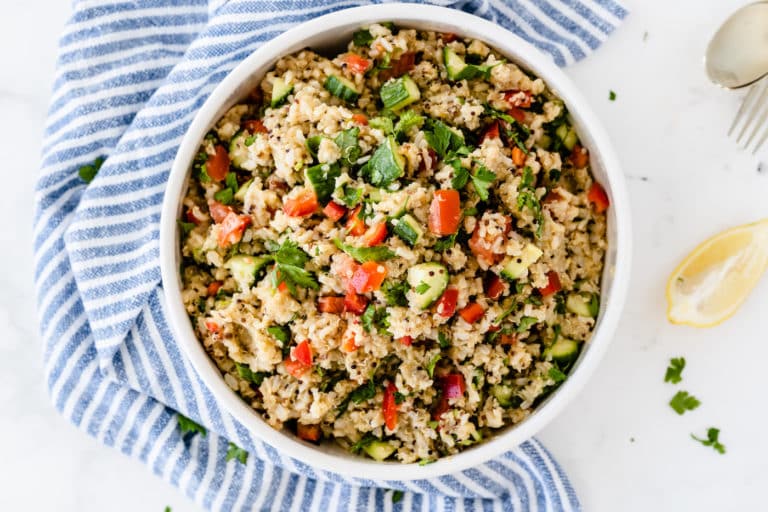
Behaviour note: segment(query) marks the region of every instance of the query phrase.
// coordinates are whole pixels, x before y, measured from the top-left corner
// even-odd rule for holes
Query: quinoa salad
[[[523,420],[563,381],[592,333],[598,316],[605,251],[607,194],[590,172],[589,154],[581,144],[564,105],[543,82],[479,41],[380,23],[358,29],[344,52],[331,58],[306,50],[281,58],[248,97],[229,109],[204,139],[193,163],[180,220],[183,299],[197,336],[231,388],[272,426],[314,443],[333,442],[354,453],[377,460],[426,463],[466,449]]]

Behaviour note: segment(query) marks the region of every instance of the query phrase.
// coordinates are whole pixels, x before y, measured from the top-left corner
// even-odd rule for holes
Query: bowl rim
[[[606,131],[577,88],[549,57],[513,33],[496,24],[466,12],[433,5],[390,3],[344,9],[309,20],[277,36],[244,59],[217,85],[195,115],[180,144],[169,176],[162,207],[160,225],[160,263],[166,309],[174,338],[183,353],[222,408],[242,424],[251,434],[288,456],[320,469],[354,478],[407,481],[428,478],[456,472],[478,465],[526,441],[548,424],[581,390],[598,365],[610,343],[625,302],[630,280],[631,236],[630,210],[624,177]],[[426,465],[378,462],[357,456],[328,453],[291,435],[275,430],[228,387],[196,336],[183,305],[178,268],[177,220],[192,158],[204,134],[216,121],[217,114],[224,106],[231,107],[233,92],[252,77],[253,71],[297,50],[296,45],[310,37],[386,20],[405,26],[420,26],[480,39],[504,55],[514,55],[513,60],[541,78],[567,105],[581,136],[588,135],[592,157],[599,158],[605,176],[602,180],[611,200],[609,223],[613,223],[614,239],[609,239],[609,245],[615,245],[615,264],[611,270],[610,299],[605,301],[587,350],[583,350],[568,379],[525,420],[477,446]]]

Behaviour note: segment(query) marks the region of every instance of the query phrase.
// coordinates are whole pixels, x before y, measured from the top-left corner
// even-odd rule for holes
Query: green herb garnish
[[[403,307],[408,305],[408,301],[406,295],[409,287],[406,281],[393,281],[385,281],[382,287],[382,291],[385,297],[388,306],[399,306]]]
[[[385,246],[363,247],[356,247],[346,244],[335,238],[333,241],[337,248],[343,251],[360,263],[364,263],[370,261],[376,261],[378,262],[390,259],[395,257],[395,253],[386,247]]]
[[[437,363],[441,358],[442,357],[440,353],[436,353],[432,358],[427,365],[426,370],[430,378],[432,378],[434,373],[435,367]]]
[[[80,177],[85,183],[89,183],[93,180],[100,169],[104,161],[104,157],[98,157],[92,164],[88,164],[84,165],[79,168],[78,173]]]
[[[392,503],[397,503],[401,501],[402,499],[404,494],[402,490],[393,490],[392,497]]]
[[[617,96],[615,92],[612,90],[610,90],[609,93],[609,100],[611,101],[615,101]]]
[[[696,409],[702,403],[696,398],[685,391],[680,391],[674,395],[669,404],[680,416],[686,412]]]
[[[264,379],[268,374],[264,372],[254,372],[247,366],[243,364],[235,362],[238,375],[242,378],[252,383],[257,386],[260,386]]]
[[[567,375],[561,371],[558,367],[554,366],[548,372],[549,377],[556,383],[564,381],[567,377]]]
[[[539,322],[538,318],[527,316],[523,316],[520,320],[516,329],[516,333],[522,333],[528,330],[532,326]]]
[[[353,33],[352,39],[355,46],[361,47],[368,46],[374,39],[372,35],[369,30],[365,29],[361,29]]]
[[[179,413],[178,415],[178,423],[182,434],[192,433],[193,434],[198,433],[205,437],[207,434],[207,429],[189,418]]]
[[[529,208],[534,215],[536,224],[536,237],[541,238],[543,226],[543,216],[541,204],[536,194],[535,187],[535,181],[532,169],[526,165],[523,171],[522,179],[518,187],[518,191],[517,206],[521,211],[525,208]]]
[[[306,288],[319,289],[319,284],[313,274],[303,268],[310,257],[304,251],[300,249],[296,243],[290,240],[286,240],[274,252],[275,267],[272,273],[272,283],[276,289],[281,283],[285,282],[289,289],[292,295],[296,295],[296,286],[300,286]]]
[[[719,442],[719,434],[720,430],[716,428],[712,427],[707,430],[707,439],[702,439],[691,433],[691,437],[705,446],[710,446],[720,454],[725,454],[726,450],[725,446]]]
[[[341,151],[341,161],[343,165],[353,166],[360,157],[361,151],[358,142],[359,133],[360,131],[358,127],[354,127],[343,131],[334,139],[334,141]]]
[[[249,455],[247,451],[239,447],[235,444],[229,441],[228,449],[226,455],[226,460],[227,462],[234,459],[242,464],[246,464],[247,459]]]
[[[664,378],[664,382],[669,382],[675,384],[679,383],[682,379],[681,375],[686,363],[685,358],[681,357],[677,358],[673,358],[671,359]]]

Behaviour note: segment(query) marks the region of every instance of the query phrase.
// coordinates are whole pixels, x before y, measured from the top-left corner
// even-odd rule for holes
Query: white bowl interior
[[[423,478],[454,472],[483,462],[531,437],[559,412],[581,387],[594,369],[612,336],[625,298],[629,277],[630,239],[629,207],[623,177],[606,134],[585,101],[566,76],[543,54],[513,34],[496,25],[463,12],[426,5],[383,4],[340,11],[308,22],[283,34],[248,57],[219,84],[194,119],[179,148],[166,191],[161,221],[161,266],[168,313],[177,341],[221,405],[255,435],[289,455],[320,468],[351,476],[397,480]],[[580,355],[565,383],[540,404],[532,415],[519,425],[507,428],[491,439],[455,455],[425,466],[392,462],[381,463],[351,455],[332,443],[316,446],[301,441],[292,434],[274,430],[226,385],[214,363],[210,360],[196,337],[181,301],[179,235],[176,221],[181,211],[181,198],[185,195],[191,162],[204,135],[229,108],[248,94],[280,57],[308,47],[320,52],[341,50],[359,26],[377,21],[393,21],[401,27],[451,32],[482,40],[510,59],[543,79],[554,93],[564,100],[569,109],[583,144],[590,150],[593,174],[605,187],[611,200],[608,218],[608,249],[602,287],[601,312],[592,338]]]

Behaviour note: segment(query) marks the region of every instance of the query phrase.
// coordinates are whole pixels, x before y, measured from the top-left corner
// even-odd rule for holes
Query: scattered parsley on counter
[[[235,459],[242,464],[246,464],[248,456],[248,452],[230,441],[226,455],[226,462]]]
[[[615,101],[617,96],[615,92],[612,90],[610,90],[609,93],[609,100],[611,101]]]
[[[716,428],[712,427],[707,430],[707,439],[703,439],[691,434],[691,437],[695,440],[699,442],[704,446],[710,446],[720,454],[725,454],[726,450],[725,446],[719,442],[719,434],[720,430]]]
[[[680,391],[674,395],[669,404],[680,416],[686,412],[696,409],[701,403],[698,399],[691,395],[686,391]]]
[[[166,506],[164,510],[164,512],[172,512],[170,506]]]
[[[686,364],[685,358],[680,357],[678,358],[673,358],[671,359],[664,378],[664,382],[669,382],[675,384],[679,383],[682,379],[681,375],[684,368]]]
[[[89,183],[93,180],[100,169],[104,161],[104,157],[98,157],[92,164],[88,164],[80,167],[78,171],[79,176],[85,183]]]
[[[192,433],[193,434],[199,433],[203,436],[207,436],[207,429],[189,418],[178,413],[178,423],[182,434]]]
[[[403,491],[399,490],[393,490],[392,497],[392,503],[397,503],[401,501],[403,497]]]

